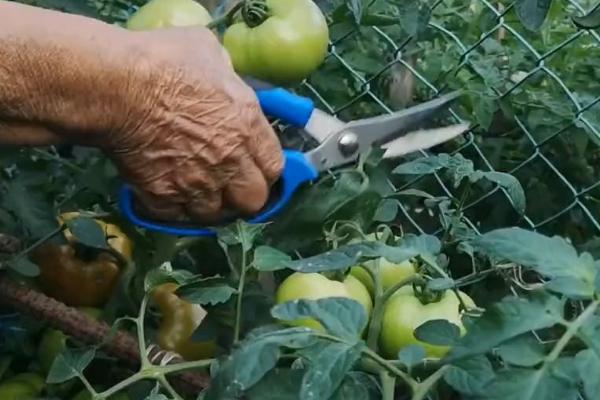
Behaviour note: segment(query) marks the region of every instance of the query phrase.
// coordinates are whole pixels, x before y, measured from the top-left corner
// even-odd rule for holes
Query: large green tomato
[[[459,327],[462,336],[467,331],[461,321],[460,302],[453,290],[446,290],[439,301],[427,304],[423,304],[414,294],[411,288],[397,292],[389,299],[384,308],[383,323],[380,338],[381,349],[385,356],[396,359],[399,351],[410,345],[417,344],[424,348],[428,357],[435,358],[441,358],[450,350],[450,346],[439,346],[421,342],[414,337],[414,330],[427,321],[444,319]],[[467,307],[475,307],[473,300],[466,294],[459,291],[460,296]]]
[[[66,347],[68,336],[59,330],[53,329],[47,329],[44,333],[38,345],[38,358],[41,368],[45,373],[49,372],[54,361],[58,354],[62,353]]]
[[[268,9],[268,14],[265,20],[257,26],[252,27],[244,20],[240,18],[224,32],[223,45],[228,50],[235,70],[239,75],[248,75],[277,84],[289,84],[296,83],[307,77],[320,66],[326,56],[329,37],[329,32],[325,17],[317,5],[312,0],[265,0],[265,4]]]
[[[0,384],[0,400],[33,400],[38,398],[44,387],[44,378],[38,374],[32,373],[24,373],[13,376]]]
[[[126,28],[130,30],[149,30],[172,27],[197,26],[204,26],[212,21],[211,15],[202,5],[193,0],[151,0],[136,11],[126,22]]]
[[[315,300],[330,297],[342,297],[351,298],[362,304],[369,316],[372,308],[372,302],[367,290],[359,281],[351,277],[348,278],[343,282],[332,280],[318,273],[304,273],[296,272],[287,277],[278,288],[276,295],[276,303],[279,304],[290,301],[300,299]],[[289,322],[292,326],[305,326],[317,330],[323,330],[322,324],[313,319],[307,318]]]

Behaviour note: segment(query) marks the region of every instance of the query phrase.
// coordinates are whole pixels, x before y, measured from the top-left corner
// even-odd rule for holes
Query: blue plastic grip
[[[264,114],[280,119],[284,122],[300,128],[304,128],[309,120],[314,109],[314,102],[309,98],[294,94],[282,88],[271,88],[269,89],[259,89],[255,91]]]
[[[280,179],[281,189],[280,197],[263,212],[249,220],[250,223],[260,223],[268,221],[282,211],[302,184],[315,180],[319,174],[310,161],[307,160],[303,152],[292,150],[284,150],[284,168]],[[122,185],[120,192],[119,203],[121,210],[126,217],[137,226],[153,231],[178,236],[215,236],[217,232],[208,228],[201,228],[179,227],[143,219],[135,213],[133,205],[134,199],[134,195],[131,189],[128,185]]]

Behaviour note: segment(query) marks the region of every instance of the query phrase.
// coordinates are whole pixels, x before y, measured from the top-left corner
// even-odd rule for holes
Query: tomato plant
[[[466,138],[436,147],[425,157],[414,155],[399,160],[380,160],[377,150],[344,170],[334,171],[301,190],[285,213],[267,225],[251,225],[238,221],[219,229],[217,239],[164,237],[137,229],[122,219],[115,202],[119,179],[112,164],[99,150],[70,146],[0,151],[0,285],[11,279],[17,287],[12,293],[0,291],[0,397],[87,399],[332,399],[516,399],[533,400],[596,399],[599,362],[598,224],[597,112],[600,81],[594,15],[591,2],[518,2],[512,4],[454,0],[439,2],[265,0],[242,3],[223,1],[216,9],[211,1],[44,0],[23,2],[91,16],[135,30],[170,26],[209,25],[218,34],[238,71],[292,87],[345,120],[376,115],[420,101],[453,87],[466,90],[452,116],[475,122]],[[38,287],[55,300],[74,306],[96,305],[111,328],[85,320],[75,308],[58,308],[55,301],[39,304]],[[273,124],[285,147],[309,149],[313,143],[296,129]],[[182,371],[210,378],[210,386],[203,385]],[[140,364],[129,363],[137,350]],[[118,329],[119,341],[107,341]],[[22,312],[15,323],[15,307]]]

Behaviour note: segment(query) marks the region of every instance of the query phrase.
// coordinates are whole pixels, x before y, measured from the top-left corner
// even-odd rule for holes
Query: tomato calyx
[[[442,299],[444,292],[442,291],[434,291],[429,289],[423,284],[413,283],[412,285],[414,296],[418,299],[421,304],[425,305],[438,302]]]
[[[248,27],[252,28],[256,27],[260,25],[271,16],[270,10],[268,6],[264,0],[244,0],[241,10],[241,14],[244,21]]]

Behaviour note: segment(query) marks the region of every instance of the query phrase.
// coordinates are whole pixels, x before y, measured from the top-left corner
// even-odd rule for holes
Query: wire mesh
[[[411,39],[385,27],[334,29],[329,54],[323,69],[327,72],[310,77],[301,89],[318,102],[321,107],[343,118],[349,118],[394,111],[390,76],[399,70],[411,75],[415,88],[415,96],[424,100],[444,90],[465,71],[481,72],[484,67],[489,71],[481,74],[484,86],[491,90],[491,100],[512,108],[512,115],[501,109],[492,114],[491,124],[486,127],[479,124],[459,142],[449,146],[453,153],[461,153],[482,170],[507,172],[516,176],[524,187],[527,197],[527,209],[523,217],[517,214],[505,189],[498,187],[480,188],[469,195],[464,207],[468,224],[477,231],[512,225],[519,225],[545,233],[567,236],[575,243],[585,243],[600,231],[598,200],[599,181],[595,164],[600,136],[600,85],[582,80],[585,71],[575,70],[600,61],[600,36],[596,31],[578,29],[567,16],[576,14],[582,15],[590,11],[590,5],[575,1],[557,2],[541,32],[528,32],[518,21],[513,7],[487,1],[455,2],[441,0],[431,4],[431,18],[418,45],[422,51],[414,63],[410,63]],[[426,181],[423,186],[440,195],[455,198],[461,195],[438,174],[431,177],[421,177],[398,185],[398,190]],[[437,233],[441,227],[417,212],[418,207],[402,204],[402,213],[407,223],[420,232]],[[374,65],[364,66],[365,59],[356,59],[352,48],[363,45],[366,39],[369,46],[381,48],[380,56],[366,60]],[[435,57],[442,57],[446,63],[452,60],[453,66],[431,80],[431,64],[435,62]],[[343,70],[343,76],[333,82],[326,70],[331,67]],[[479,22],[479,29],[464,28],[463,22],[469,19]],[[473,115],[453,113],[455,121],[473,120]],[[345,87],[349,94],[344,98],[336,85]],[[594,80],[596,75],[589,73],[589,79]],[[510,127],[502,131],[502,124]],[[420,69],[425,63],[427,71]]]

